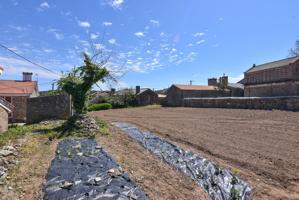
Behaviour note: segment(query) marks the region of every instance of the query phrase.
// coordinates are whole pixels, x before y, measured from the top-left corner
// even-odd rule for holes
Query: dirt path
[[[246,180],[253,185],[254,189],[253,199],[299,199],[299,113],[292,112],[272,111],[246,110],[212,109],[176,108],[136,108],[134,109],[113,110],[91,113],[108,121],[123,121],[132,123],[146,130],[149,130],[183,147],[199,153],[217,162],[221,165],[237,171],[244,180]]]
[[[184,199],[188,200],[193,199],[207,200],[210,199],[207,193],[202,190],[190,179],[172,169],[165,163],[154,156],[119,130],[110,126],[110,135],[104,136],[99,135],[96,137],[97,141],[129,174],[132,179],[140,186],[150,199],[156,200],[175,199]]]

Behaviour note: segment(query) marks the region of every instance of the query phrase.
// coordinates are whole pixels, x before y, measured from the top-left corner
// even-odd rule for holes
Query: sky
[[[259,64],[285,58],[289,55],[289,51],[294,45],[299,36],[299,0],[293,0],[208,0],[84,0],[41,0],[0,0],[0,43],[30,60],[50,70],[50,72],[34,65],[18,57],[5,49],[0,48],[0,65],[5,69],[0,79],[22,79],[22,71],[34,72],[33,79],[39,81],[39,90],[46,90],[51,89],[51,84],[74,67],[82,65],[82,53],[93,54],[100,51],[105,55],[110,57],[109,61],[105,66],[115,74],[118,83],[100,84],[101,89],[112,87],[120,88],[140,86],[158,89],[166,88],[175,83],[188,84],[192,80],[193,84],[206,85],[209,77],[218,77],[224,74],[229,75],[229,82],[236,82],[242,79],[244,72],[254,64]]]

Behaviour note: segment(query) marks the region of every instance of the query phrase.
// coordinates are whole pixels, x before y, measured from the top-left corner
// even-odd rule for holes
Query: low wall
[[[27,123],[39,122],[40,121],[50,119],[66,119],[72,115],[72,108],[71,97],[68,95],[58,95],[54,96],[46,96],[40,97],[28,98],[27,103]]]
[[[183,101],[183,106],[186,107],[191,107],[212,108],[227,108],[250,109],[264,109],[269,110],[273,109],[286,110],[295,111],[299,111],[299,96],[295,96],[297,97],[235,97],[213,98],[185,98]]]

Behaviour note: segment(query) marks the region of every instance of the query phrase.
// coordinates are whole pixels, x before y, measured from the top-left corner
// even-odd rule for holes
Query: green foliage
[[[51,91],[44,92],[39,95],[44,96],[52,96],[59,95],[63,94],[63,91],[61,90],[49,90]]]
[[[80,114],[86,112],[87,108],[87,103],[89,94],[93,85],[100,81],[104,82],[109,75],[109,71],[104,67],[105,62],[97,63],[93,62],[93,60],[84,52],[84,65],[80,67],[74,69],[66,76],[61,78],[58,82],[58,87],[64,91],[72,96],[75,111]]]
[[[126,94],[118,95],[108,95],[104,97],[103,98],[99,103],[107,103],[111,104],[113,109],[120,108],[134,107],[138,105],[137,104],[136,95],[129,93],[124,93]]]
[[[97,104],[93,104],[88,107],[88,111],[94,111],[103,110],[107,110],[112,108],[112,105],[109,103],[101,103]]]
[[[230,191],[230,196],[232,200],[239,200],[239,191],[233,186]]]

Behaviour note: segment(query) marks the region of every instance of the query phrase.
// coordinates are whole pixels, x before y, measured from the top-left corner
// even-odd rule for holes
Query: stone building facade
[[[158,94],[152,90],[150,89],[140,89],[139,91],[137,87],[136,92],[140,92],[136,94],[136,97],[137,103],[139,106],[143,106],[155,104],[159,103]]]
[[[23,75],[23,80],[0,80],[0,96],[13,105],[14,107],[12,111],[9,115],[9,122],[15,123],[20,122],[26,122],[27,102],[28,98],[38,96],[38,85],[36,81],[32,81],[32,73],[24,72]]]
[[[299,96],[299,56],[285,59],[260,65],[255,65],[244,73],[244,79],[242,82],[244,85],[244,97],[259,97],[282,96]]]
[[[174,84],[167,90],[166,94],[167,96],[164,102],[165,107],[166,106],[182,106],[184,97],[185,98],[208,98],[223,97],[230,96],[231,94],[230,90],[225,89],[221,90],[216,86],[210,86],[190,85],[186,85]]]

